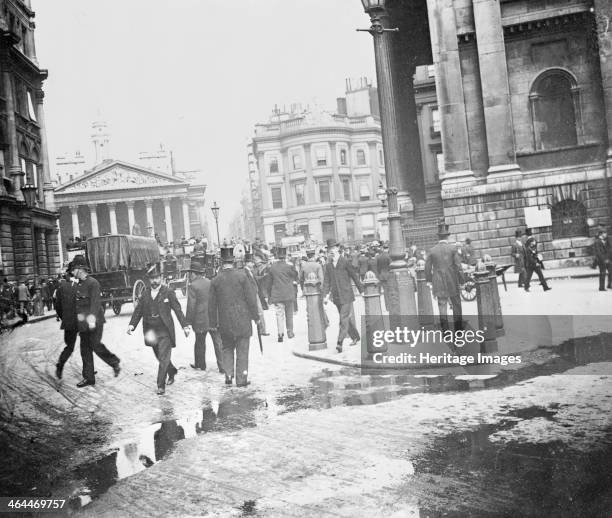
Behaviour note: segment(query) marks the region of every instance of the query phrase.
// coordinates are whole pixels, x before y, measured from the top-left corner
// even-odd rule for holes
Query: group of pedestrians
[[[535,272],[544,291],[547,291],[551,289],[543,273],[544,266],[542,256],[537,249],[538,243],[529,228],[523,231],[518,229],[515,233],[515,241],[511,247],[511,254],[514,262],[515,272],[519,274],[518,283],[518,288],[523,288],[526,292],[530,291],[531,280]]]

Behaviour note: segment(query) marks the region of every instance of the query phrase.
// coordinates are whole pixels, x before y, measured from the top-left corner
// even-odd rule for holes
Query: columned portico
[[[107,203],[107,208],[108,207],[110,224],[111,234],[117,234],[118,232],[117,228],[116,209],[116,204],[113,202],[109,202],[111,203]]]
[[[153,214],[153,200],[151,199],[144,200],[146,211],[146,217],[147,223],[146,227],[151,236],[155,235],[154,219]]]
[[[170,200],[166,198],[163,200],[164,206],[165,219],[166,239],[169,243],[174,241],[173,235],[171,211]]]
[[[72,229],[72,237],[78,236],[80,235],[80,231],[78,213],[78,205],[71,205],[70,208],[71,213]]]
[[[91,232],[93,237],[95,237],[99,236],[99,232],[97,214],[97,205],[93,204],[89,206],[90,214],[91,228]]]
[[[128,213],[128,219],[129,233],[132,234],[134,233],[135,220],[134,209],[135,201],[131,200],[126,201],[126,202]]]
[[[192,234],[191,230],[190,221],[189,208],[189,204],[184,200],[182,200],[181,205],[182,205],[183,223],[183,232],[186,239],[190,238]]]

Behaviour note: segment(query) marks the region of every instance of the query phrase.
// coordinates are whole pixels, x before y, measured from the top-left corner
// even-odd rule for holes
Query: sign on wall
[[[527,227],[534,228],[545,227],[552,226],[552,221],[550,208],[545,208],[541,209],[538,207],[524,207],[525,222]]]

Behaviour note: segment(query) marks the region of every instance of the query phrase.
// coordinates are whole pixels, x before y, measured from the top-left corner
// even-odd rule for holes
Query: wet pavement
[[[404,373],[362,376],[359,371],[294,358],[288,346],[267,338],[264,357],[252,350],[252,384],[248,389],[225,388],[218,372],[198,373],[189,369],[190,349],[177,347],[175,358],[180,369],[177,382],[163,399],[153,395],[154,363],[148,349],[123,337],[127,317],[109,318],[107,334],[124,363],[124,372],[116,381],[103,365],[98,366],[100,382],[91,390],[79,391],[71,387],[78,378],[78,358],[61,384],[54,382],[51,369],[62,337],[51,326],[15,330],[10,344],[20,355],[3,358],[3,410],[11,407],[22,423],[2,428],[2,439],[25,455],[34,454],[19,472],[5,464],[2,472],[3,494],[63,497],[71,502],[67,512],[96,516],[412,516],[607,516],[610,509],[610,459],[612,395],[612,335],[603,334],[531,352],[529,363],[493,377],[461,376],[428,370],[426,374]],[[51,335],[54,345],[41,344]]]

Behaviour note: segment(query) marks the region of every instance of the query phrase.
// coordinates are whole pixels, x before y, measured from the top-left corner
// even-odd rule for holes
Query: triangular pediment
[[[133,189],[140,189],[148,187],[189,185],[184,181],[178,178],[132,164],[120,161],[112,161],[101,165],[68,183],[59,186],[55,189],[55,193],[65,193],[120,190]]]

